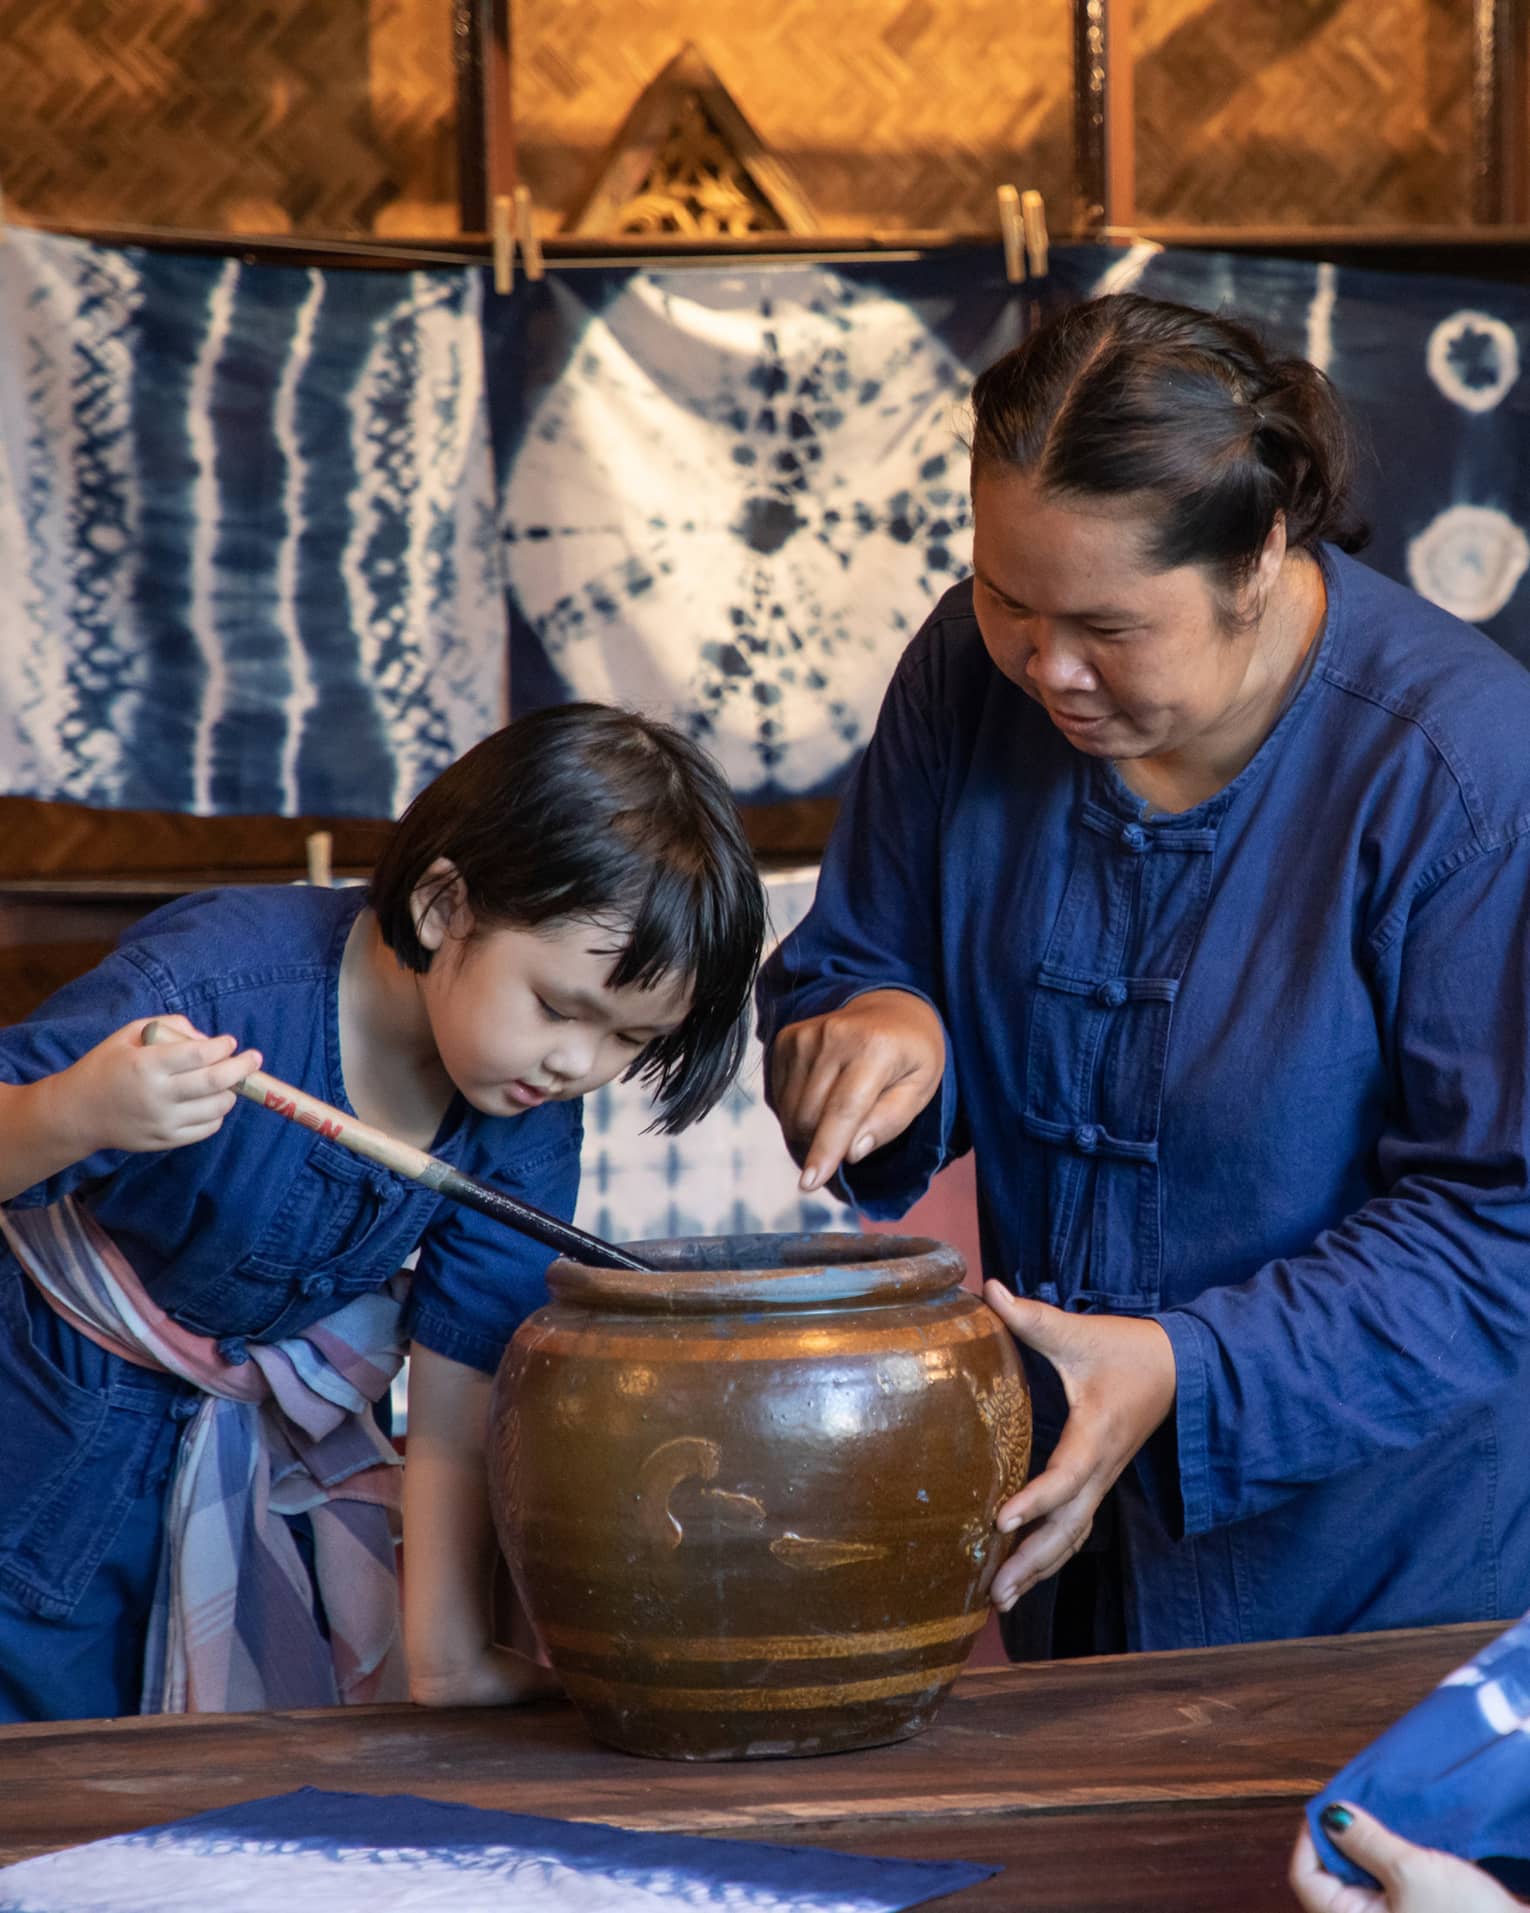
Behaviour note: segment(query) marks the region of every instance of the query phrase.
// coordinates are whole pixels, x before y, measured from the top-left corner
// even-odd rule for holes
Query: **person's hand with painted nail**
[[[1324,1869],[1305,1825],[1292,1853],[1287,1879],[1304,1913],[1510,1913],[1524,1905],[1481,1869],[1451,1855],[1405,1841],[1359,1808],[1333,1804],[1323,1811],[1324,1830],[1337,1848],[1381,1883],[1379,1889],[1348,1885]]]
[[[789,1025],[780,1031],[769,1052],[769,1099],[793,1156],[801,1167],[800,1187],[806,1192],[826,1184],[844,1164],[855,1164],[902,1133],[936,1094],[945,1066],[945,1039],[939,1017],[922,999],[902,990],[866,992],[838,1010]]]
[[[1172,1347],[1165,1331],[1154,1320],[1073,1313],[1017,1296],[992,1279],[985,1284],[985,1298],[1023,1344],[1045,1357],[1059,1374],[1068,1406],[1067,1423],[1046,1467],[997,1511],[1000,1531],[1028,1530],[994,1580],[991,1599],[1005,1612],[1026,1592],[1056,1572],[1085,1545],[1099,1503],[1144,1443],[1169,1415],[1175,1400],[1177,1373]]]

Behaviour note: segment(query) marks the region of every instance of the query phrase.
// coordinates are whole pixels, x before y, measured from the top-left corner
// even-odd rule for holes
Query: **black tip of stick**
[[[490,1215],[566,1257],[589,1266],[622,1269],[643,1273],[657,1273],[653,1266],[624,1249],[592,1235],[535,1206],[451,1168],[438,1182],[439,1192]]]

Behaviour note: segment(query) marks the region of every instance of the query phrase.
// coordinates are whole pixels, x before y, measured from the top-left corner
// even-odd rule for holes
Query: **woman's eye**
[[[984,593],[992,602],[1000,613],[1011,619],[1026,619],[1031,614],[1023,607],[1006,597],[985,580],[979,579],[979,583]]]
[[[572,1021],[573,1019],[557,1010],[543,998],[538,995],[536,999],[545,1017],[550,1021],[556,1023],[566,1023]]]
[[[616,1040],[625,1046],[635,1049],[642,1049],[649,1039],[623,1033],[617,1033]]]

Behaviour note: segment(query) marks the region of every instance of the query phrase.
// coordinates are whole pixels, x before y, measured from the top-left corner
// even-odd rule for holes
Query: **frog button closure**
[[[234,1366],[242,1365],[250,1359],[247,1346],[247,1338],[240,1336],[231,1336],[220,1339],[215,1346],[220,1359],[227,1365]]]
[[[1096,999],[1102,1006],[1112,1009],[1121,1007],[1127,999],[1128,992],[1126,984],[1119,979],[1112,978],[1099,984],[1095,992]]]
[[[1099,1143],[1100,1133],[1096,1125],[1088,1123],[1077,1126],[1073,1133],[1073,1140],[1076,1147],[1085,1154],[1093,1153]]]
[[[1120,842],[1125,849],[1133,853],[1142,853],[1149,849],[1152,843],[1149,834],[1137,823],[1129,823],[1123,827],[1120,833]]]

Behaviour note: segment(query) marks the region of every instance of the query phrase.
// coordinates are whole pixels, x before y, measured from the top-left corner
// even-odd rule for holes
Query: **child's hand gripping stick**
[[[373,1127],[258,1069],[235,1086],[238,1094],[410,1180],[493,1217],[563,1255],[586,1265],[651,1272],[651,1266],[623,1249],[595,1237],[534,1206],[468,1176],[433,1155]],[[148,1045],[191,1040],[156,1020],[143,1028],[142,1041]]]

